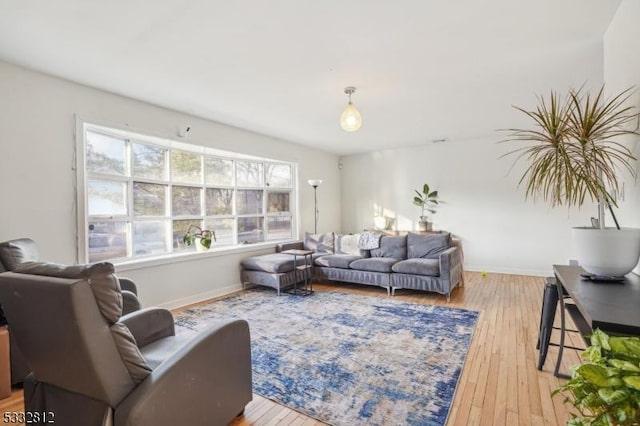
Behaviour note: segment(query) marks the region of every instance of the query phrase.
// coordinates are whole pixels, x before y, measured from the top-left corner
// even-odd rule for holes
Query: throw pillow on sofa
[[[420,234],[409,233],[407,237],[408,258],[416,258],[437,259],[440,254],[451,247],[451,238],[450,233],[430,234],[426,235]]]
[[[346,255],[367,257],[368,251],[359,248],[359,242],[361,234],[356,234],[349,235],[337,234],[335,236],[335,254],[342,254]]]
[[[399,259],[407,259],[407,236],[383,236],[380,241],[380,247],[376,249],[372,249],[370,252],[372,257],[379,257]]]
[[[334,253],[334,244],[335,236],[333,232],[329,232],[331,233],[319,234],[305,233],[304,244],[304,249],[313,251],[317,253]]]

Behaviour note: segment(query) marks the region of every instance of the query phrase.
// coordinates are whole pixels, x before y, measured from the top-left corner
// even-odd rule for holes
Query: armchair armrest
[[[118,322],[123,323],[130,331],[136,340],[138,347],[142,347],[159,339],[166,337],[175,335],[175,329],[174,320],[171,312],[163,308],[148,308],[136,311],[123,316]]]
[[[124,290],[128,291],[136,295],[138,294],[137,291],[137,287],[135,283],[131,279],[122,277],[118,278],[120,285],[121,289]]]
[[[127,290],[122,290],[123,304],[123,316],[133,312],[137,311],[141,309],[141,305],[139,300],[135,294]]]
[[[287,250],[299,249],[303,249],[304,245],[303,241],[295,241],[297,242],[283,243],[277,244],[276,248],[276,252],[281,252]]]
[[[206,424],[217,425],[226,424],[242,411],[244,407],[252,398],[252,386],[250,340],[248,323],[243,320],[233,320],[219,323],[196,336],[177,352],[161,364],[136,388],[129,394],[115,410],[115,424],[126,426],[172,426],[177,424],[202,425]]]

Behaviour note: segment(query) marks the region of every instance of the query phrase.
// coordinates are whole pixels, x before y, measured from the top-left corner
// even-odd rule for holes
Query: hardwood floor
[[[395,299],[414,303],[443,305],[471,309],[480,311],[480,316],[467,359],[456,393],[447,425],[564,425],[569,418],[568,409],[563,405],[561,396],[551,398],[550,394],[560,382],[551,374],[558,348],[550,347],[544,370],[539,372],[536,367],[538,354],[536,346],[544,278],[501,274],[489,274],[484,278],[480,273],[466,272],[465,277],[465,287],[455,290],[450,303],[441,295],[403,290],[396,292]],[[322,423],[255,394],[253,401],[246,407],[244,415],[231,422],[235,426],[258,425],[321,425]],[[353,285],[315,284],[314,289],[318,291],[338,291],[387,298],[385,289]],[[10,397],[0,401],[0,411],[22,411],[22,390],[15,390]],[[569,366],[579,362],[578,353],[568,350],[565,354],[561,371],[568,371]],[[571,337],[569,344],[583,346],[581,339],[578,335]],[[551,341],[558,341],[558,336],[554,335]]]

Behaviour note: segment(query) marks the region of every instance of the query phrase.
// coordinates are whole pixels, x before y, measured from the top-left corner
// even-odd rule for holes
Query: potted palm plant
[[[627,135],[639,136],[636,127],[638,115],[631,106],[626,106],[633,89],[628,89],[608,99],[604,96],[604,85],[594,96],[581,90],[571,89],[564,98],[552,91],[548,98],[539,97],[536,109],[531,111],[516,107],[533,121],[534,129],[507,129],[509,136],[505,141],[518,141],[527,144],[504,155],[518,154],[517,160],[525,158],[529,164],[518,183],[526,187],[526,197],[541,198],[555,206],[563,205],[580,207],[587,201],[598,201],[598,217],[591,226],[574,228],[573,235],[577,258],[583,268],[593,274],[607,276],[622,276],[630,272],[637,264],[640,257],[640,229],[620,228],[612,207],[617,207],[616,199],[612,194],[619,190],[619,172],[625,170],[635,177],[633,163],[636,159],[628,148],[618,141],[619,137]],[[617,227],[606,228],[604,221],[605,208],[609,210]]]
[[[425,183],[422,188],[422,192],[415,190],[417,196],[414,196],[413,201],[414,205],[421,207],[421,213],[419,225],[419,231],[432,231],[432,223],[429,218],[425,213],[425,211],[429,212],[432,215],[436,213],[436,209],[439,204],[439,198],[437,190],[432,191],[427,183]]]
[[[190,246],[194,243],[200,243],[196,245],[197,249],[203,248],[208,250],[211,247],[212,241],[216,241],[216,237],[214,231],[204,229],[204,230],[199,227],[194,225],[190,225],[187,230],[183,238],[184,245]]]

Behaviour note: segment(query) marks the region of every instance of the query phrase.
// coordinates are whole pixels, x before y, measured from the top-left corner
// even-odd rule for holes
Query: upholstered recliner
[[[70,426],[118,426],[211,425],[226,424],[242,411],[252,397],[249,327],[245,320],[233,320],[219,323],[191,338],[175,336],[173,317],[168,310],[157,308],[144,309],[122,316],[122,295],[118,280],[113,273],[113,265],[106,263],[65,267],[61,265],[25,262],[10,272],[0,273],[0,297],[12,331],[32,372],[24,383],[25,412],[53,413],[55,423]]]
[[[0,272],[11,271],[18,267],[21,263],[32,261],[40,261],[39,251],[36,242],[29,238],[21,238],[0,243]],[[11,378],[12,384],[17,384],[22,383],[29,372],[19,347],[12,334],[10,334],[11,364]],[[120,285],[122,290],[123,306],[123,315],[139,310],[141,305],[137,295],[137,288],[134,282],[127,278],[119,277]],[[9,324],[10,329],[13,324]],[[0,299],[0,305],[3,303]]]

